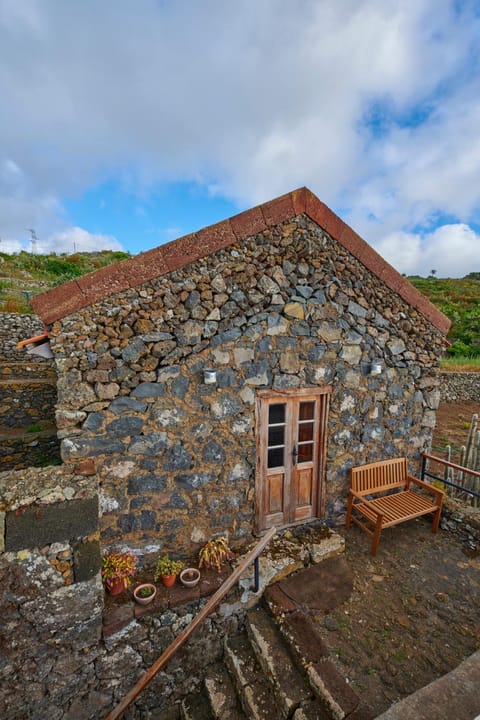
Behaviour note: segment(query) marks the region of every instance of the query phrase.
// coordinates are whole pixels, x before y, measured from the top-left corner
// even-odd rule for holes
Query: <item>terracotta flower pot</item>
[[[195,568],[185,568],[180,574],[180,580],[182,584],[186,587],[193,587],[197,585],[200,579],[200,571]]]
[[[117,595],[122,593],[125,589],[125,580],[122,578],[116,580],[110,584],[107,584],[107,586],[108,590],[111,595]]]
[[[161,580],[165,587],[172,587],[175,583],[176,579],[176,575],[161,575]]]
[[[154,599],[156,595],[157,590],[154,584],[149,583],[145,583],[136,587],[134,591],[134,598],[137,603],[141,605],[147,605],[151,603]],[[147,588],[151,590],[151,594],[143,598],[140,593],[141,590]]]

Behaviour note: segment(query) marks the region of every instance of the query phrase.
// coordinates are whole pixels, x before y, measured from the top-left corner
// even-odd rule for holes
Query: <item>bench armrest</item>
[[[412,482],[421,487],[422,487],[435,496],[438,506],[442,505],[445,493],[441,490],[419,479],[414,476],[408,475],[407,480],[407,488]]]
[[[350,494],[354,497],[361,501],[361,503],[367,506],[378,518],[383,518],[383,514],[379,512],[379,510],[370,502],[362,495],[351,489],[350,490]],[[355,502],[353,506],[355,508]]]

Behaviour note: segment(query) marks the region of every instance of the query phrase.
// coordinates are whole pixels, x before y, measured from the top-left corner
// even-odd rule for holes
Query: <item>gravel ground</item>
[[[339,530],[346,538],[346,556],[354,575],[354,589],[351,598],[329,615],[316,617],[322,636],[343,672],[362,699],[365,716],[374,718],[395,702],[451,670],[480,647],[480,557],[467,557],[466,548],[458,537],[446,531],[433,535],[430,531],[430,520],[420,519],[383,531],[377,558],[370,556],[370,538],[355,526],[349,531]]]

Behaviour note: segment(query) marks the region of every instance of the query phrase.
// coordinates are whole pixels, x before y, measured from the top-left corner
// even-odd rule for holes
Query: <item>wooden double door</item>
[[[308,388],[280,393],[260,392],[257,399],[257,457],[256,480],[256,518],[257,532],[274,526],[279,527],[302,522],[322,515],[326,436],[330,387],[318,388]]]

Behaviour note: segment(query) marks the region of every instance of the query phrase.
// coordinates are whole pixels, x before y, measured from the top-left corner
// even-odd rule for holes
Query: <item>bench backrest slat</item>
[[[367,494],[373,492],[380,492],[398,487],[404,486],[408,475],[407,462],[407,458],[398,458],[394,459],[372,463],[351,469],[351,486],[354,491],[363,494]]]

